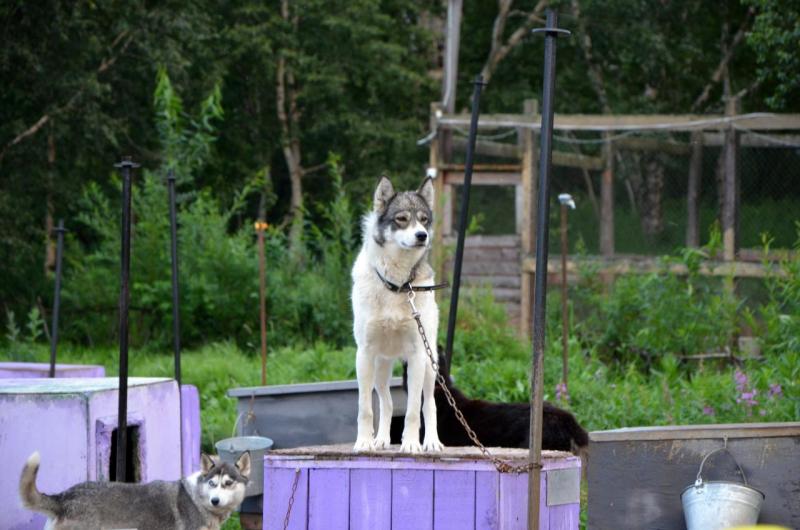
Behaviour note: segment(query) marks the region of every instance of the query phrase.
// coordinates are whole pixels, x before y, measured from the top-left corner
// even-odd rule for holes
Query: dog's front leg
[[[420,442],[420,409],[425,370],[426,358],[418,354],[408,358],[407,371],[408,375],[407,392],[407,405],[404,428],[402,436],[402,441],[400,451],[405,452],[416,453],[420,452],[422,448]]]
[[[378,394],[380,407],[379,426],[374,445],[375,449],[385,449],[389,447],[391,443],[390,436],[390,429],[392,416],[393,406],[389,383],[394,360],[381,357],[378,357],[375,362],[376,369],[375,386]]]
[[[423,389],[423,410],[425,425],[425,434],[422,449],[425,451],[441,451],[444,445],[440,442],[438,434],[436,404],[434,395],[435,387],[435,373],[429,360],[425,358],[425,375]]]
[[[358,424],[357,439],[354,446],[354,451],[370,451],[374,449],[373,429],[372,393],[375,376],[374,356],[359,348],[356,357],[356,369],[359,395],[358,412]]]

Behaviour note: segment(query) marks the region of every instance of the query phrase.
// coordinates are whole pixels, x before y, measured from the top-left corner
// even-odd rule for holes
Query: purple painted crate
[[[288,528],[293,529],[448,530],[481,529],[504,530],[526,529],[527,520],[528,474],[502,474],[473,447],[446,448],[442,453],[411,456],[397,452],[396,448],[369,455],[354,454],[349,444],[276,450],[265,455],[263,530],[282,529],[295,478],[297,485]],[[580,458],[568,453],[544,450],[541,489],[540,530],[578,530],[579,524]],[[493,448],[492,453],[520,464],[527,462],[528,450]]]
[[[50,367],[49,363],[9,362],[0,362],[0,379],[13,378],[45,378],[49,377],[49,371]],[[95,377],[105,377],[105,367],[98,365],[56,364],[55,376],[59,378],[70,377],[78,378]]]
[[[111,435],[117,424],[118,378],[48,378],[44,379],[0,379],[0,453],[9,472],[0,475],[0,499],[6,500],[4,509],[0,511],[0,529],[26,530],[41,529],[44,524],[44,517],[25,510],[21,505],[18,493],[19,474],[28,456],[38,450],[42,458],[37,487],[45,493],[56,493],[85,480],[108,480],[111,451]],[[130,378],[128,393],[128,425],[138,427],[138,441],[132,449],[139,460],[138,472],[143,482],[155,480],[174,480],[180,477],[179,390],[174,380],[161,378]]]

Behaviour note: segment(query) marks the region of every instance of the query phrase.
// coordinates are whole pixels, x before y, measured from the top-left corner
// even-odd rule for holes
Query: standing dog
[[[354,451],[367,451],[387,448],[390,444],[390,428],[392,409],[389,381],[395,359],[406,360],[408,367],[408,393],[407,408],[400,450],[404,452],[437,451],[443,449],[436,430],[436,408],[434,396],[434,375],[409,304],[409,287],[432,286],[435,275],[427,260],[432,236],[432,210],[434,195],[432,179],[426,178],[417,191],[396,192],[388,178],[382,176],[374,193],[373,210],[363,219],[363,244],[352,271],[353,285],[352,297],[354,318],[354,335],[357,347],[356,368],[359,390],[358,428]],[[423,328],[431,344],[436,345],[438,310],[432,291],[413,292]],[[373,438],[372,387],[377,390],[380,406],[378,435]],[[419,437],[421,400],[424,394],[422,409],[427,428],[422,445]]]
[[[200,471],[181,480],[172,482],[159,481],[143,484],[108,482],[85,482],[74,486],[59,494],[49,495],[43,494],[35,487],[40,460],[39,452],[34,452],[28,459],[23,469],[20,481],[20,494],[25,508],[48,515],[47,530],[99,530],[122,529],[153,530],[219,530],[224,522],[243,501],[250,471],[250,454],[246,451],[233,466],[202,454]]]

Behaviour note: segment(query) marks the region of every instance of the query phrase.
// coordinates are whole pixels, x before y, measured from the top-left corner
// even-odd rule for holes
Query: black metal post
[[[174,368],[175,378],[179,386],[181,385],[180,330],[180,315],[178,263],[177,236],[177,218],[176,209],[175,186],[176,178],[174,174],[174,170],[170,169],[167,177],[169,201],[169,211],[171,231],[171,250],[172,270],[173,334],[174,364]]]
[[[176,178],[173,169],[169,169],[167,179],[171,235],[172,293],[173,333],[174,365],[174,374],[178,387],[180,419],[179,428],[181,455],[181,477],[184,473],[183,464],[183,425],[181,379],[180,314],[178,261],[177,240],[177,221],[175,187]]]
[[[119,303],[119,338],[120,344],[118,398],[118,419],[116,443],[116,482],[126,482],[127,424],[128,353],[128,317],[130,298],[129,284],[130,268],[131,209],[131,196],[132,192],[131,177],[131,169],[140,166],[132,161],[130,156],[125,156],[121,162],[114,166],[122,169],[123,186],[121,236],[121,287]]]
[[[465,234],[468,223],[468,210],[473,168],[474,148],[476,140],[479,114],[479,106],[481,91],[484,83],[481,75],[475,77],[472,101],[472,113],[466,155],[464,177],[457,242],[452,283],[450,308],[448,316],[448,322],[445,352],[448,366],[451,366],[454,332],[457,315],[457,310],[460,286],[460,281],[464,249]]]
[[[533,354],[531,380],[531,403],[529,457],[532,468],[529,473],[528,522],[528,530],[538,530],[539,524],[541,461],[541,450],[543,395],[543,357],[544,351],[548,248],[549,192],[549,182],[551,170],[552,144],[552,133],[554,113],[553,105],[555,82],[556,40],[559,33],[569,35],[568,31],[557,28],[557,12],[547,9],[546,27],[532,31],[545,33],[543,89],[539,176],[540,180],[537,214],[536,267],[534,286],[533,333]]]
[[[55,230],[57,237],[56,262],[54,296],[53,303],[51,329],[51,343],[50,362],[49,377],[55,378],[57,345],[58,341],[58,330],[60,303],[60,297],[62,273],[63,241],[66,230],[63,223],[63,219],[59,219],[58,227]]]

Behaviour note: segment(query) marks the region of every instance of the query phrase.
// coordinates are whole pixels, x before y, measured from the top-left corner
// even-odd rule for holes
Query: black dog
[[[439,355],[439,370],[455,400],[457,406],[481,442],[488,447],[506,447],[527,448],[529,444],[530,403],[501,403],[469,398],[453,385],[445,357]],[[544,401],[543,419],[542,448],[548,450],[572,451],[588,445],[588,435],[572,414],[549,403]],[[437,382],[435,393],[439,439],[446,446],[466,446],[473,445],[464,428],[457,419],[442,390]],[[392,444],[399,443],[403,425],[403,417],[395,417],[392,423],[391,438]]]

